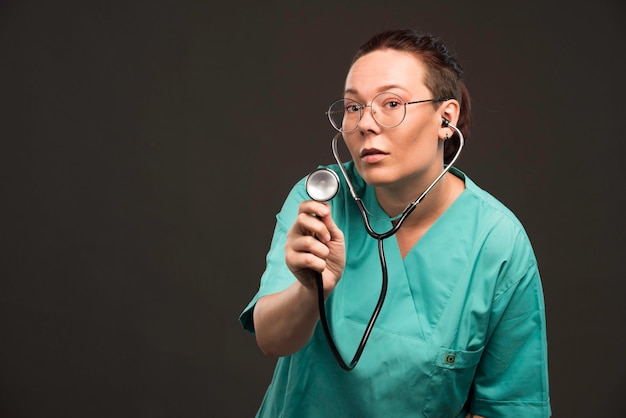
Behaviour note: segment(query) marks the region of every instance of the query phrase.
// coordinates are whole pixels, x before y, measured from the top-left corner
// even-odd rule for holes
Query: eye
[[[387,109],[392,110],[396,109],[401,106],[401,103],[399,101],[391,99],[385,102],[383,107]]]
[[[345,112],[348,113],[352,113],[359,112],[362,107],[361,105],[353,104],[347,104],[345,107]]]

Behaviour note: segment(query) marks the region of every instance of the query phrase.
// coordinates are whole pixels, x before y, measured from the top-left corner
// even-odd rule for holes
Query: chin
[[[364,181],[369,185],[373,187],[379,187],[389,185],[394,183],[398,180],[387,175],[383,175],[380,173],[373,173],[369,170],[364,172],[359,170],[359,172]]]

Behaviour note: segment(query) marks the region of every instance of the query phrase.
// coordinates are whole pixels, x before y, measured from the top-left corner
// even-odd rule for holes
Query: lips
[[[364,161],[368,163],[374,163],[379,161],[384,158],[387,154],[387,153],[375,148],[366,148],[368,149],[363,149],[360,154],[360,158]]]
[[[381,154],[386,155],[386,153],[380,150],[373,148],[369,148],[361,151],[360,157],[362,158],[367,156]]]

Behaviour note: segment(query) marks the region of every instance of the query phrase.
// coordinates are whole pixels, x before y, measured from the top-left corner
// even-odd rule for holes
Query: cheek
[[[412,129],[406,131],[404,137],[407,138],[405,145],[407,149],[417,150],[417,152],[428,153],[435,152],[437,149],[440,141],[438,137],[438,129],[431,124],[425,123],[420,123]]]
[[[349,153],[352,160],[358,159],[359,152],[359,140],[355,135],[348,134],[345,138],[342,144],[338,144],[338,151],[340,155],[345,154],[346,148]]]
[[[441,141],[436,138],[430,138],[423,136],[397,145],[396,156],[404,163],[409,163],[412,165],[417,165],[428,164],[437,159],[440,152],[439,147]]]

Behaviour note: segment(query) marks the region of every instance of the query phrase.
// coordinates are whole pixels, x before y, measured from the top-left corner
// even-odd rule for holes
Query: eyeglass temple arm
[[[405,103],[406,105],[413,104],[429,102],[438,102],[450,100],[450,98],[439,98],[435,99],[430,99],[415,101]]]

